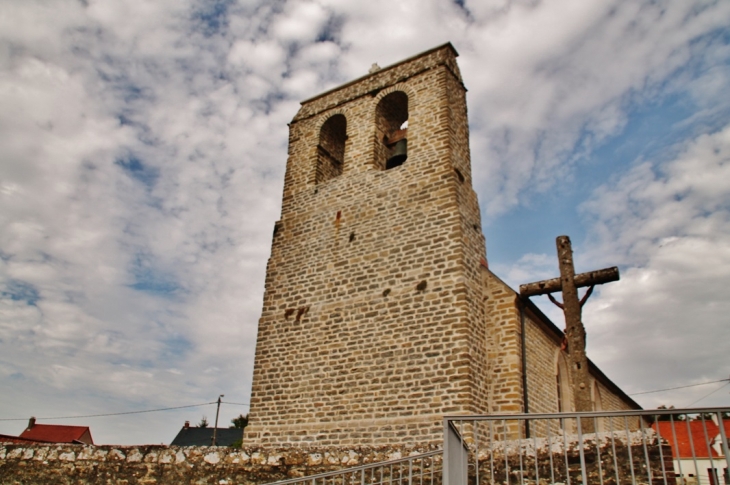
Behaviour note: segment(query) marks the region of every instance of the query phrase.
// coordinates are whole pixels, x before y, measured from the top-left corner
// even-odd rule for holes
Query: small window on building
[[[376,166],[386,170],[400,166],[406,161],[407,157],[408,111],[408,97],[404,92],[396,91],[382,98],[376,108],[376,147],[375,160]]]
[[[319,143],[317,149],[316,182],[318,184],[325,182],[342,174],[344,162],[346,136],[346,126],[347,124],[345,116],[340,113],[329,118],[323,125],[320,132]]]
[[[708,468],[707,470],[709,481],[709,485],[720,485],[720,483],[718,475],[718,470],[715,468]]]

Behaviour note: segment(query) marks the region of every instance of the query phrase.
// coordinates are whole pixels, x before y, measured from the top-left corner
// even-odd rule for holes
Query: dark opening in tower
[[[342,174],[344,161],[347,122],[345,116],[341,114],[336,114],[328,119],[323,125],[320,132],[319,143],[317,149],[316,182],[317,184],[325,182]]]
[[[396,91],[382,98],[376,108],[376,149],[375,160],[376,166],[386,170],[402,165],[407,160],[407,132],[408,110],[408,97],[404,92]]]

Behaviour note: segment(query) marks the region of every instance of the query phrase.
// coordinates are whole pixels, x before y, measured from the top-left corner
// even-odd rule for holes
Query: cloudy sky
[[[584,309],[590,357],[629,394],[730,378],[730,74],[730,1],[644,0],[369,0],[3,0],[0,11],[0,433],[19,435],[30,415],[43,418],[127,412],[208,403],[225,393],[221,424],[247,411],[257,324],[273,223],[278,219],[286,158],[287,126],[302,100],[366,73],[373,62],[385,66],[450,40],[456,48],[468,92],[472,157],[491,269],[513,286],[556,275],[555,236],[568,233],[574,242],[577,271],[619,265],[622,280],[599,289]],[[90,425],[96,443],[169,443],[186,420],[215,419],[215,405],[161,412],[38,422]],[[721,382],[669,392],[635,395],[643,406],[730,406],[730,387]],[[562,318],[546,300],[535,299],[562,327]]]

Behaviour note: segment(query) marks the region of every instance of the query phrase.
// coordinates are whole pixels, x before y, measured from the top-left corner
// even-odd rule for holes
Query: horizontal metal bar
[[[306,481],[310,481],[322,478],[328,478],[334,476],[348,474],[364,470],[389,466],[397,464],[415,461],[443,454],[442,449],[398,459],[380,462],[372,463],[364,465],[317,474],[304,477],[293,478],[275,482],[271,482],[271,484],[281,485],[292,484]]]
[[[444,415],[444,430],[467,428],[469,445],[465,451],[469,459],[469,481],[461,480],[458,485],[465,485],[488,469],[489,485],[526,485],[547,479],[552,483],[565,483],[569,485],[604,485],[606,479],[628,484],[666,485],[676,478],[677,485],[692,483],[702,485],[724,483],[719,475],[730,465],[724,424],[730,407],[699,408],[605,411],[584,412],[482,415]],[[691,453],[678,451],[677,426],[680,432],[686,425]],[[454,458],[451,453],[444,455],[443,470],[451,469]],[[475,438],[484,436],[479,430],[487,428],[490,432],[486,443]],[[549,461],[549,473],[543,473],[541,466]],[[708,430],[712,420],[719,429]],[[525,432],[528,423],[530,427],[530,435]],[[624,424],[615,429],[615,422]],[[671,426],[671,434],[665,424]],[[491,431],[498,428],[496,435]]]
[[[463,420],[476,421],[485,421],[506,419],[510,420],[531,419],[550,419],[600,417],[626,417],[645,416],[670,415],[701,414],[706,413],[730,412],[730,407],[716,407],[712,408],[670,409],[638,410],[613,411],[576,412],[564,413],[544,413],[510,414],[474,415],[445,415],[444,419],[450,421],[459,421]]]

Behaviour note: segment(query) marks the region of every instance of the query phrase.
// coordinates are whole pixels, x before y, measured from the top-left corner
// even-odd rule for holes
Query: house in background
[[[170,446],[212,446],[214,428],[204,427],[191,427],[189,421],[186,421],[183,427],[171,443]],[[239,428],[217,428],[216,435],[216,446],[230,446],[237,442],[241,441],[243,437],[243,429]]]
[[[29,439],[12,436],[8,435],[0,434],[0,443],[24,444],[26,445],[35,444],[43,444],[44,442],[37,441]]]
[[[719,485],[725,483],[730,483],[727,467],[720,468],[725,462],[725,454],[721,430],[713,414],[713,419],[692,419],[669,421],[657,421],[651,427],[670,444],[678,485]],[[730,419],[723,419],[723,425],[725,437],[730,436]]]
[[[34,417],[31,417],[27,428],[21,434],[19,438],[25,442],[29,441],[41,443],[57,443],[80,444],[85,444],[94,445],[89,426],[83,426],[51,425],[40,424],[36,424]]]

